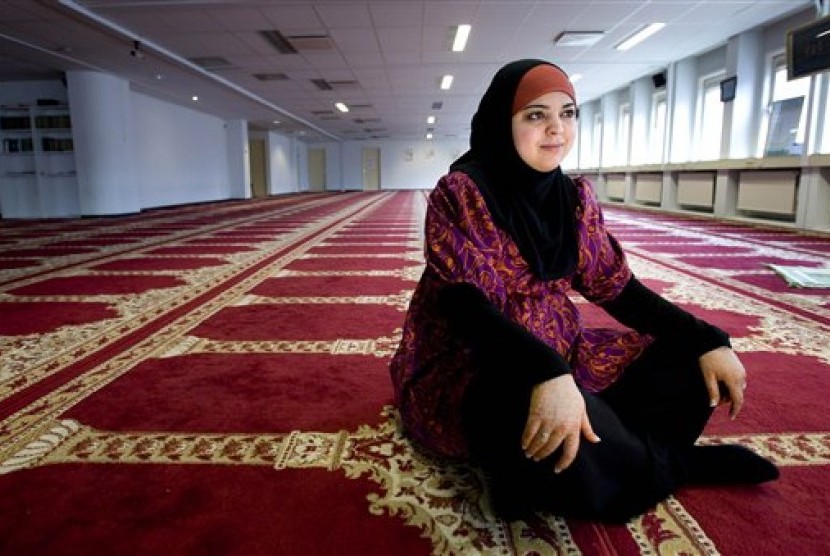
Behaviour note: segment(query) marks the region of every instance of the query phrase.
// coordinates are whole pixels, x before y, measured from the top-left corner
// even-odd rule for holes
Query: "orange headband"
[[[546,64],[541,64],[532,68],[521,78],[515,95],[511,114],[515,114],[532,101],[547,93],[559,91],[568,95],[576,102],[574,89],[568,77],[562,70],[555,66]]]

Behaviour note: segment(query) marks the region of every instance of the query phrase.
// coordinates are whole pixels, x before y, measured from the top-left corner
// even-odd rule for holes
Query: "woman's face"
[[[550,172],[558,167],[571,149],[576,134],[577,122],[577,108],[572,98],[564,93],[558,91],[545,94],[532,101],[513,116],[512,121],[513,142],[519,155],[528,166],[540,172]]]

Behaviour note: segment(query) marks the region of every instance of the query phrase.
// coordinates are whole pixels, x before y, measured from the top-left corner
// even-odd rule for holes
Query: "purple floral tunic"
[[[641,354],[652,339],[632,331],[584,328],[579,311],[568,295],[575,290],[591,302],[599,303],[613,299],[621,292],[632,275],[618,243],[606,232],[600,207],[588,179],[575,178],[581,206],[577,210],[578,264],[573,274],[556,280],[543,281],[534,276],[512,239],[495,225],[484,200],[473,181],[465,173],[453,172],[442,178],[429,196],[426,218],[426,269],[415,291],[407,314],[401,343],[391,363],[390,369],[396,400],[405,428],[412,437],[427,447],[445,456],[462,457],[468,453],[461,425],[460,409],[463,393],[476,370],[470,352],[449,332],[447,324],[436,309],[436,295],[442,286],[449,283],[469,283],[480,289],[507,318],[522,325],[567,360],[577,383],[591,392],[601,391],[615,381],[626,366]],[[509,368],[504,373],[521,373],[521,368]]]

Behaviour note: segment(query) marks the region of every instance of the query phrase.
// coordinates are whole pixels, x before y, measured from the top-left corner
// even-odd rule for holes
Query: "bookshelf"
[[[0,106],[0,209],[4,218],[39,218],[76,216],[80,214],[70,111],[68,105],[47,103],[34,105],[21,104]]]

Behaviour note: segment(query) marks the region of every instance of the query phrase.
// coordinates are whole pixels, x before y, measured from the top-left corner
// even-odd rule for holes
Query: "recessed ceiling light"
[[[595,44],[604,37],[604,31],[565,31],[556,36],[554,43],[558,46],[572,46],[576,47],[583,46],[590,46]]]
[[[443,76],[441,80],[440,87],[443,90],[448,90],[451,88],[453,80],[453,76],[448,74]]]
[[[433,139],[433,134],[431,133],[427,133],[426,135],[426,139],[429,140]]]
[[[335,107],[341,112],[345,113],[349,111],[349,109],[345,104],[341,102],[337,102],[336,104],[335,102]]]
[[[625,51],[638,44],[665,27],[665,23],[654,22],[640,29],[636,32],[614,46],[615,49],[621,51]]]
[[[199,98],[197,95],[193,95],[192,97],[192,101],[197,102],[198,102]]]
[[[457,26],[455,35],[452,47],[452,52],[460,52],[464,50],[471,30],[471,25],[467,24],[463,24]]]
[[[427,120],[427,124],[434,124],[436,120],[435,116],[428,116]]]

